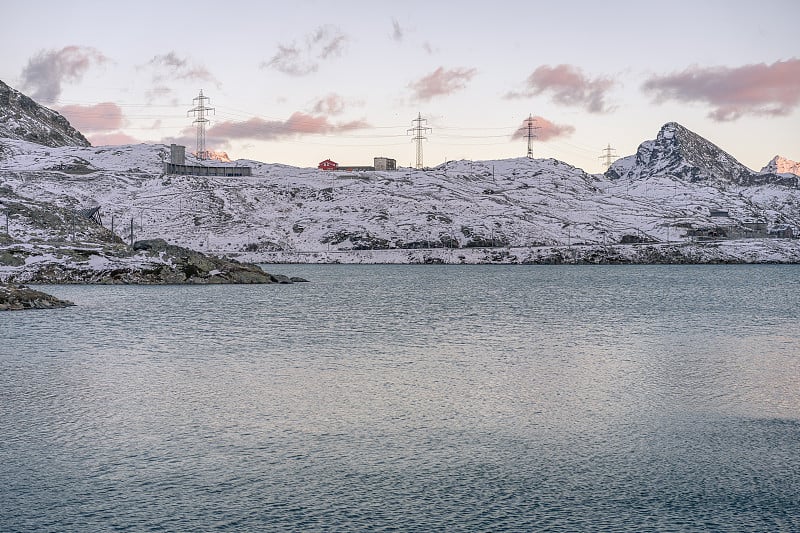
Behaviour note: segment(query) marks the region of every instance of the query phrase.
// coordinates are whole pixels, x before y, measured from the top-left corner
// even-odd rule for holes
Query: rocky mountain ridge
[[[71,126],[67,119],[55,111],[41,105],[25,95],[9,86],[0,80],[0,137],[5,138],[23,140],[50,147],[73,146],[90,146],[89,141],[77,130]]]
[[[758,174],[742,164],[731,155],[713,143],[675,122],[671,122],[662,126],[655,140],[645,141],[638,148],[636,154],[618,159],[609,168],[605,174],[609,179],[616,180],[621,178],[638,179],[667,175],[691,182],[715,182],[719,184],[730,184],[742,186],[751,186],[769,183],[792,187],[796,187],[799,181],[796,177],[781,175],[766,167]]]

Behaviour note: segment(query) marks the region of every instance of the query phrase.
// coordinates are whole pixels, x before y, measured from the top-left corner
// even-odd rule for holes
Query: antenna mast
[[[526,136],[527,140],[527,158],[533,159],[532,141],[536,136],[534,131],[539,129],[541,127],[533,125],[537,120],[530,115],[527,120],[526,118],[525,124],[527,128],[527,132]]]
[[[616,150],[612,148],[609,143],[606,148],[602,150],[604,154],[598,157],[601,159],[605,168],[608,169],[611,165],[617,158],[616,154],[611,152]]]
[[[187,117],[192,114],[196,117],[192,124],[197,124],[197,150],[196,154],[199,160],[209,159],[209,155],[205,146],[205,130],[206,124],[210,122],[206,117],[206,112],[215,112],[214,108],[206,106],[206,102],[210,102],[210,98],[203,95],[202,88],[198,97],[193,98],[193,103],[197,102],[194,108],[187,112]]]
[[[406,131],[409,132],[414,132],[414,136],[411,141],[416,141],[417,145],[416,152],[416,169],[423,169],[423,158],[422,141],[428,139],[423,135],[427,132],[432,132],[432,128],[421,125],[428,120],[421,118],[421,113],[418,113],[418,118],[411,121],[416,125]]]

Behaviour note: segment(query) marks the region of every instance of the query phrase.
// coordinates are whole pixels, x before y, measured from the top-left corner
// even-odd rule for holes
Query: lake
[[[68,309],[0,313],[0,531],[790,531],[800,531],[800,265],[620,266],[266,265],[267,271],[306,277],[308,284],[247,286],[46,286],[41,289],[78,304]]]

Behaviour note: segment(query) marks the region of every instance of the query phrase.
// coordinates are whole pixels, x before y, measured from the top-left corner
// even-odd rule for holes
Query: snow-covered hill
[[[78,131],[72,127],[62,115],[37,103],[30,98],[0,81],[0,138],[24,140],[51,147],[64,146],[90,146],[89,141]]]
[[[644,141],[635,155],[618,160],[605,175],[593,175],[558,160],[522,158],[492,161],[452,161],[429,170],[408,169],[363,172],[325,171],[252,161],[200,162],[188,155],[188,163],[253,167],[250,177],[212,177],[164,175],[162,167],[170,149],[165,145],[87,146],[47,146],[0,134],[0,210],[7,214],[9,242],[33,245],[46,242],[101,242],[110,240],[69,214],[80,209],[99,206],[103,224],[123,241],[160,238],[191,249],[234,255],[249,261],[290,261],[391,262],[426,261],[481,262],[643,261],[759,260],[800,262],[797,240],[723,246],[706,255],[686,246],[692,233],[707,227],[711,234],[749,230],[755,221],[785,233],[800,229],[800,194],[797,175],[753,172],[711,142],[675,123],[667,123],[653,141]]]
[[[643,242],[676,244],[686,242],[688,229],[762,218],[771,225],[800,226],[800,191],[778,184],[747,186],[706,180],[694,181],[670,174],[647,175],[638,170],[618,178],[592,175],[557,160],[516,159],[493,161],[455,161],[428,171],[410,169],[382,172],[331,172],[241,160],[230,164],[251,165],[252,177],[206,177],[163,175],[161,161],[169,148],[161,145],[49,148],[22,141],[2,140],[5,156],[0,162],[0,201],[18,199],[74,208],[100,205],[104,224],[127,241],[133,228],[134,239],[159,238],[194,249],[231,254],[258,261],[320,257],[345,262],[364,256],[351,250],[398,250],[373,254],[376,260],[405,261],[419,256],[418,250],[437,248],[449,251],[452,259],[474,255],[474,250],[496,247],[568,247]],[[8,233],[17,240],[45,239],[46,228],[11,208]],[[726,210],[729,216],[724,220],[711,216],[711,210]],[[64,227],[50,232],[64,237]]]

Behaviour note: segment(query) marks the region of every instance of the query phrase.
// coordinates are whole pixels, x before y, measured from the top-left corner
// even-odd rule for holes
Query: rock
[[[20,285],[16,286],[10,285],[0,284],[0,310],[48,309],[61,308],[76,305],[72,302],[59,299],[51,295]]]
[[[286,276],[274,276],[254,264],[243,263],[229,258],[210,256],[190,249],[172,245],[161,239],[134,242],[134,254],[124,245],[102,245],[91,248],[75,248],[62,243],[37,246],[12,246],[0,249],[0,263],[4,268],[0,282],[11,283],[37,283],[60,284],[68,283],[97,284],[266,284],[272,283],[290,284],[294,281]]]
[[[199,252],[170,244],[162,239],[155,239],[135,242],[133,247],[135,251],[144,251],[164,262],[163,264],[143,273],[149,274],[146,283],[160,283],[217,284],[230,283],[237,284],[290,283],[287,277],[285,282],[265,272],[258,265],[243,263],[231,259],[209,256]]]
[[[301,277],[294,277],[294,276],[290,278],[291,282],[296,283],[305,283],[310,281]]]

